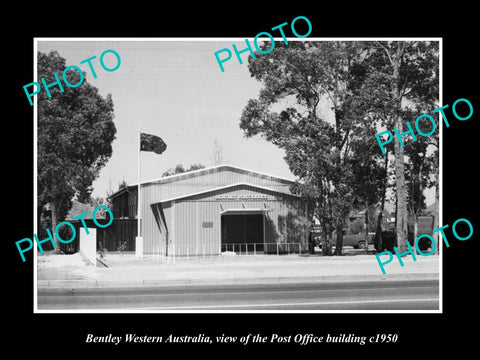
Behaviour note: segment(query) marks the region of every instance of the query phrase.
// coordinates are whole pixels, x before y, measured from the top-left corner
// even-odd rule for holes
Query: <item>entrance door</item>
[[[258,243],[263,243],[263,215],[258,214],[256,215],[245,215],[245,243],[249,244]]]
[[[264,224],[263,214],[234,214],[230,215],[222,215],[221,220],[221,228],[222,226],[221,237],[222,251],[232,251],[244,253],[246,252],[250,253],[263,252],[264,234],[263,224]]]

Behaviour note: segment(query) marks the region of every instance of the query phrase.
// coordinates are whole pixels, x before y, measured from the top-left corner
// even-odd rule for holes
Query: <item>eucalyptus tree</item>
[[[115,138],[116,128],[114,122],[113,103],[110,93],[104,98],[98,93],[98,89],[87,82],[83,72],[84,82],[76,88],[65,86],[63,92],[57,87],[50,87],[51,98],[47,97],[46,92],[41,92],[37,95],[38,107],[38,138],[37,166],[38,204],[39,212],[43,211],[45,205],[50,203],[52,228],[55,229],[58,223],[64,220],[72,205],[72,199],[75,194],[89,194],[92,182],[97,178],[101,168],[105,166],[112,154],[112,143]],[[51,82],[54,73],[63,73],[66,67],[65,60],[55,50],[47,54],[38,52],[38,78],[45,78],[47,83]],[[70,83],[79,83],[80,73],[67,71],[66,75]],[[59,244],[54,232],[53,234],[57,248]]]
[[[356,104],[354,99],[366,75],[362,65],[366,52],[360,42],[326,41],[324,42],[293,42],[285,46],[280,45],[275,47],[275,51],[248,59],[250,75],[263,84],[258,98],[249,100],[241,115],[240,126],[247,136],[262,135],[267,140],[285,150],[285,159],[291,170],[301,181],[293,189],[311,200],[315,205],[315,212],[323,227],[324,240],[336,229],[336,255],[342,254],[344,221],[356,200],[368,192],[364,186],[362,194],[354,192],[360,188],[352,186],[352,179],[361,177],[364,181],[366,176],[358,174],[360,169],[364,171],[375,162],[367,161],[368,156],[373,153],[373,146],[361,147],[367,133],[374,139],[374,131],[371,125],[365,121],[365,115],[355,109]],[[363,161],[364,168],[356,167],[354,159]],[[269,49],[269,45],[264,43],[262,49]],[[370,149],[362,155],[357,151]]]

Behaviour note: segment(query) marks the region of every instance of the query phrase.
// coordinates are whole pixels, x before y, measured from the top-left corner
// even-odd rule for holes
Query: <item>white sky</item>
[[[77,65],[87,73],[87,81],[98,88],[101,96],[111,93],[114,105],[114,120],[117,130],[112,156],[94,183],[92,196],[105,198],[110,186],[115,192],[123,178],[128,184],[137,183],[138,136],[137,130],[159,136],[167,143],[167,150],[161,155],[150,152],[141,152],[142,181],[159,178],[165,170],[181,163],[186,168],[195,163],[212,166],[212,150],[216,139],[223,149],[223,163],[229,164],[286,178],[294,178],[284,160],[284,151],[258,136],[247,140],[239,126],[241,113],[250,98],[256,98],[261,87],[259,82],[250,77],[247,64],[248,53],[242,53],[243,64],[239,64],[234,53],[228,62],[223,63],[226,72],[221,72],[213,53],[223,48],[231,48],[234,42],[240,50],[245,48],[244,39],[209,39],[203,40],[161,39],[98,41],[93,38],[88,40],[62,39],[38,39],[37,50],[44,52],[55,50],[66,59],[66,65]],[[121,66],[113,72],[107,72],[100,67],[99,59],[102,52],[109,49],[115,50],[121,57]],[[98,78],[93,78],[88,65],[79,62],[95,55],[98,57],[92,61]],[[105,59],[107,66],[113,67],[115,63],[113,54],[106,54]],[[434,189],[427,192],[427,205],[433,202]]]
[[[45,41],[38,41],[37,50],[45,52],[56,49],[65,60],[67,65],[77,65],[87,73],[87,80],[99,89],[101,95],[111,93],[114,104],[115,124],[117,129],[116,140],[112,143],[113,153],[107,165],[101,170],[99,178],[93,183],[94,190],[92,195],[104,197],[110,185],[114,191],[123,178],[129,184],[137,182],[137,129],[159,136],[167,143],[167,150],[161,155],[150,152],[142,152],[142,181],[161,177],[164,171],[178,164],[188,167],[195,162],[212,167],[212,150],[216,138],[223,149],[223,162],[258,171],[289,178],[294,178],[283,158],[284,152],[260,137],[246,139],[239,127],[241,112],[249,99],[257,97],[261,85],[249,75],[247,63],[248,53],[243,54],[244,62],[241,66],[234,56],[230,61],[223,63],[226,71],[222,73],[216,62],[214,52],[236,43],[240,50],[241,41],[170,41],[90,41]],[[114,49],[121,57],[121,65],[115,72],[105,72],[99,64],[100,53],[108,49]],[[81,61],[94,55],[98,56],[93,62],[98,78],[93,79],[87,64],[79,65]],[[105,60],[112,58],[112,68],[115,64],[113,54],[106,54]]]

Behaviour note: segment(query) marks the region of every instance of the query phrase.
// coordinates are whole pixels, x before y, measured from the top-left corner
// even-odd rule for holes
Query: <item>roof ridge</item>
[[[253,170],[244,168],[239,166],[228,164],[221,164],[205,168],[199,169],[194,170],[153,179],[142,181],[140,185],[145,185],[153,183],[157,183],[166,182],[179,178],[187,176],[194,176],[201,173],[210,171],[222,168],[231,168],[246,172],[268,177],[286,182],[291,184],[295,183],[295,179],[289,179],[282,177]],[[118,190],[108,197],[110,198],[117,195],[118,195],[126,189],[130,189],[138,186],[138,182],[129,185],[125,188]]]
[[[198,169],[177,174],[170,175],[158,178],[142,181],[141,184],[145,184],[162,180],[169,180],[173,178],[178,177],[194,174],[207,171],[213,170],[224,167],[228,167],[244,171],[258,174],[282,180],[289,182],[295,182],[295,179],[289,179],[282,177],[253,170],[230,164],[222,164],[200,169]],[[133,186],[138,186],[138,183],[130,185]]]

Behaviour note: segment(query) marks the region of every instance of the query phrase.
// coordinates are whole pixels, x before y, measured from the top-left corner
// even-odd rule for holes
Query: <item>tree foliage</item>
[[[372,113],[380,120],[379,124],[391,130],[395,125],[398,129],[401,134],[405,128],[404,124],[409,121],[414,128],[415,119],[418,115],[430,112],[438,105],[439,93],[439,43],[434,41],[378,41],[367,43],[369,50],[366,58],[371,67],[370,76],[375,82],[366,82],[367,86],[363,94],[370,104]],[[423,199],[423,189],[434,168],[436,161],[432,158],[427,158],[427,150],[431,143],[438,143],[438,132],[428,137],[417,136],[417,141],[410,140],[406,137],[401,137],[405,146],[401,146],[398,137],[394,137],[396,206],[397,210],[396,232],[399,251],[406,251],[407,231],[407,213],[409,212],[416,216],[424,206]],[[368,95],[374,92],[375,96],[382,99],[382,103],[378,103]],[[432,155],[437,156],[438,152]]]
[[[186,170],[182,164],[177,164],[175,168],[171,168],[166,171],[162,174],[162,177],[174,175],[205,168],[206,167],[202,164],[193,164],[187,169]]]
[[[219,143],[217,139],[215,139],[214,142],[214,144],[212,148],[212,162],[214,166],[221,165],[223,162],[223,148],[221,144]]]
[[[84,197],[88,197],[91,191],[91,185],[112,154],[112,143],[115,138],[116,129],[113,120],[114,115],[112,98],[109,94],[104,98],[98,93],[98,89],[88,83],[84,72],[84,80],[82,84],[74,89],[63,84],[63,94],[57,85],[50,87],[51,99],[47,96],[46,91],[42,91],[37,95],[38,107],[38,203],[41,210],[46,203],[51,204],[52,212],[52,226],[63,220],[71,207],[71,201],[75,194],[80,194]],[[38,78],[45,78],[46,84],[55,82],[54,73],[57,73],[60,79],[66,67],[65,60],[55,50],[47,54],[38,52]],[[79,74],[75,72],[67,72],[67,78],[71,84],[79,83]]]
[[[423,111],[433,104],[438,86],[438,46],[425,42],[358,42],[327,41],[323,42],[294,42],[287,45],[279,44],[272,52],[249,59],[249,74],[263,85],[257,98],[248,100],[240,119],[240,127],[247,137],[260,135],[270,142],[285,150],[285,159],[291,170],[301,181],[292,189],[315,203],[315,211],[323,226],[325,236],[335,228],[341,230],[346,216],[355,207],[369,208],[380,201],[383,205],[388,184],[388,157],[382,156],[374,137],[380,126],[392,128],[407,111]],[[387,147],[390,153],[395,152],[396,163],[403,164],[403,148],[400,156],[393,143]],[[341,231],[337,231],[336,253],[341,254],[342,240]],[[326,102],[331,110],[331,117],[319,106]],[[424,161],[423,166],[426,175],[430,170]],[[404,169],[396,174],[404,179]],[[405,108],[403,100],[407,100],[410,106]],[[268,50],[271,44],[264,44],[264,50]],[[400,195],[406,200],[406,192]],[[426,146],[419,142],[417,146]]]
[[[122,189],[125,188],[129,187],[128,186],[128,183],[124,180],[126,179],[121,179],[123,180],[119,183],[118,188],[117,192],[118,191]]]
[[[371,140],[376,132],[366,117],[366,112],[356,101],[358,91],[365,80],[366,70],[362,62],[365,51],[358,42],[297,42],[276,48],[274,52],[249,61],[250,74],[264,85],[257,99],[249,100],[241,115],[240,126],[247,136],[262,135],[269,141],[284,149],[286,154],[285,159],[291,170],[301,181],[293,190],[315,201],[317,214],[323,224],[325,235],[335,227],[342,230],[345,218],[355,203],[373,203],[379,198],[376,190],[383,175],[379,156],[375,154]],[[329,104],[333,115],[330,119],[319,110],[321,100]],[[336,254],[342,254],[342,231],[337,231]]]

